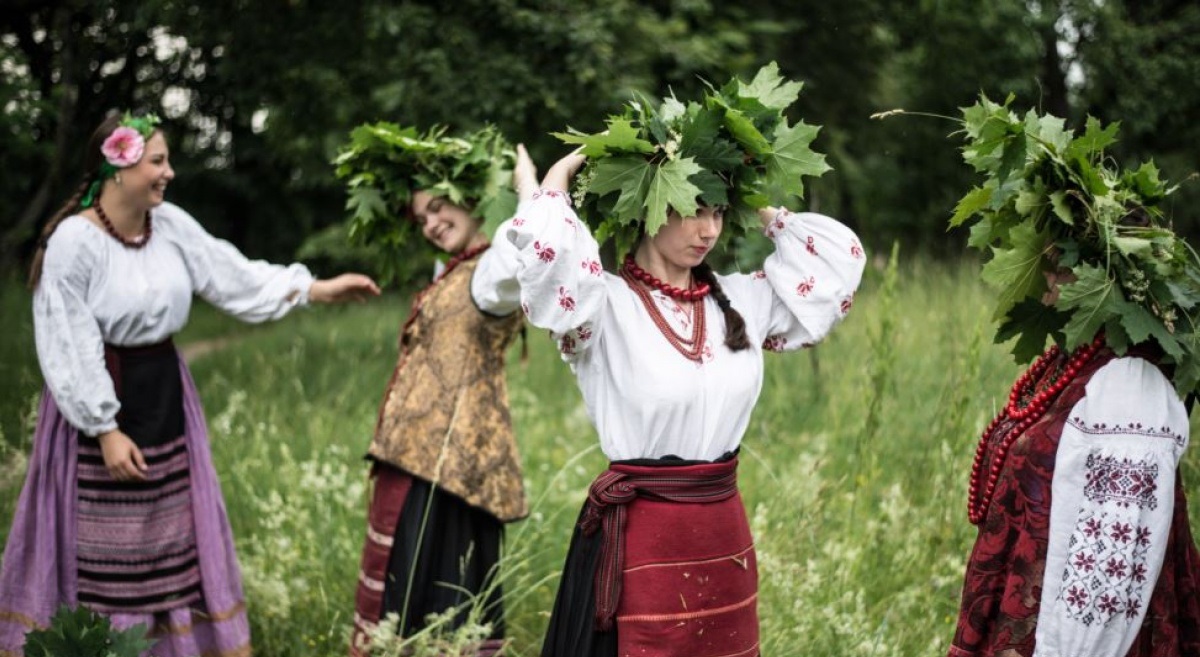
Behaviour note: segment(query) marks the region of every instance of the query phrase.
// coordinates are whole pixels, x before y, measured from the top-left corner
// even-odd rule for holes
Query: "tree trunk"
[[[38,221],[48,214],[54,190],[61,188],[64,168],[70,154],[70,140],[71,128],[76,120],[79,94],[75,66],[78,53],[77,46],[74,39],[64,39],[59,68],[61,80],[58,84],[59,96],[56,111],[54,150],[46,172],[33,196],[27,204],[15,223],[0,236],[0,271],[8,271],[18,265],[22,248],[36,233]],[[69,11],[61,11],[57,17],[55,29],[58,34],[69,34],[71,18]]]
[[[1068,95],[1064,63],[1058,49],[1060,38],[1056,25],[1063,16],[1062,4],[1058,2],[1048,2],[1043,5],[1040,26],[1040,34],[1043,46],[1042,64],[1039,77],[1043,95],[1042,100],[1042,111],[1066,119],[1070,118],[1070,105]]]

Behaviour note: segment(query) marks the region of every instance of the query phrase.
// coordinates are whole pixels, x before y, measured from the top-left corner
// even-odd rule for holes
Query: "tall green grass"
[[[1005,398],[1018,368],[992,338],[990,293],[978,283],[977,266],[906,261],[901,255],[889,266],[885,257],[870,268],[849,318],[818,349],[767,357],[764,388],[745,438],[739,476],[760,556],[762,646],[766,655],[943,655],[953,632],[962,572],[974,532],[965,517],[966,478],[978,433]],[[307,309],[268,327],[245,330],[198,306],[194,322],[203,338],[231,334],[236,340],[198,359],[192,366],[208,414],[213,450],[241,557],[257,656],[320,657],[345,654],[365,520],[367,467],[361,458],[370,438],[382,392],[395,361],[397,331],[408,309],[402,299],[387,297],[364,306]],[[503,578],[512,656],[537,655],[572,526],[589,482],[605,465],[571,375],[543,331],[529,330],[529,361],[520,363],[515,346],[508,365],[511,403],[532,509],[531,517],[508,527]],[[0,425],[17,454],[29,439],[12,440],[11,431],[27,429],[29,407],[39,385],[35,364],[25,384],[5,399]],[[10,482],[0,512],[5,533],[16,489]],[[18,335],[27,318],[5,314],[6,335]],[[6,340],[0,356],[28,370],[30,360],[13,356]],[[1197,456],[1187,456],[1184,476],[1193,474]]]

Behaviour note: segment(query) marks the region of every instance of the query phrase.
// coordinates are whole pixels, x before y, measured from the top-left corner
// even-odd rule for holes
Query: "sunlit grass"
[[[966,479],[975,442],[1018,371],[1003,348],[992,344],[991,299],[972,264],[942,265],[903,261],[889,274],[885,258],[871,267],[848,320],[815,351],[766,356],[766,381],[742,449],[740,479],[760,556],[760,602],[764,655],[942,655],[953,633],[963,566],[974,534],[965,517]],[[208,415],[213,449],[244,572],[257,656],[320,657],[345,654],[365,522],[367,467],[362,459],[396,355],[396,333],[408,309],[402,299],[388,297],[364,306],[308,309],[276,324],[248,330],[198,305],[188,340],[233,335],[233,342],[196,360],[192,368]],[[529,361],[522,363],[514,346],[508,368],[512,411],[531,505],[531,517],[508,527],[503,578],[512,656],[537,655],[568,539],[587,486],[605,465],[571,375],[543,331],[529,329]],[[34,362],[6,339],[0,357],[17,372],[0,417],[10,455],[28,448],[28,411],[41,383]],[[10,476],[0,515],[6,533],[19,476]],[[27,317],[5,313],[6,335],[28,335]],[[1185,479],[1194,482],[1196,455],[1185,461]]]

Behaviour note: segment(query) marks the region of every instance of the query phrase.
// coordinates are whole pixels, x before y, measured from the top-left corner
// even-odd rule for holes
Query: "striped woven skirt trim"
[[[147,481],[121,482],[113,480],[105,468],[100,447],[92,438],[80,437],[77,474],[78,498],[78,600],[94,610],[109,613],[154,613],[191,605],[202,598],[192,506],[188,456],[185,439],[180,437],[158,446],[142,448],[149,470]]]
[[[368,516],[367,536],[364,544],[356,594],[356,605],[351,640],[350,657],[366,657],[369,645],[369,635],[374,631],[382,617],[383,598],[390,557],[401,512],[412,486],[412,477],[394,468],[377,466],[372,469],[373,490]]]

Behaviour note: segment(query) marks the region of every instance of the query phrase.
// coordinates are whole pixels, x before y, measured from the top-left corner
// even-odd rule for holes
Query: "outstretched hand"
[[[377,296],[381,293],[378,285],[369,277],[361,274],[353,273],[345,273],[330,279],[322,279],[313,282],[309,290],[309,301],[317,303],[338,303],[348,301],[362,302],[369,296]]]
[[[536,166],[528,154],[523,144],[518,144],[516,148],[517,156],[513,172],[513,183],[520,203],[530,200],[538,188],[537,171]]]
[[[542,188],[563,191],[567,191],[570,179],[574,176],[586,161],[586,157],[580,154],[578,148],[554,163],[547,172],[542,182]]]

